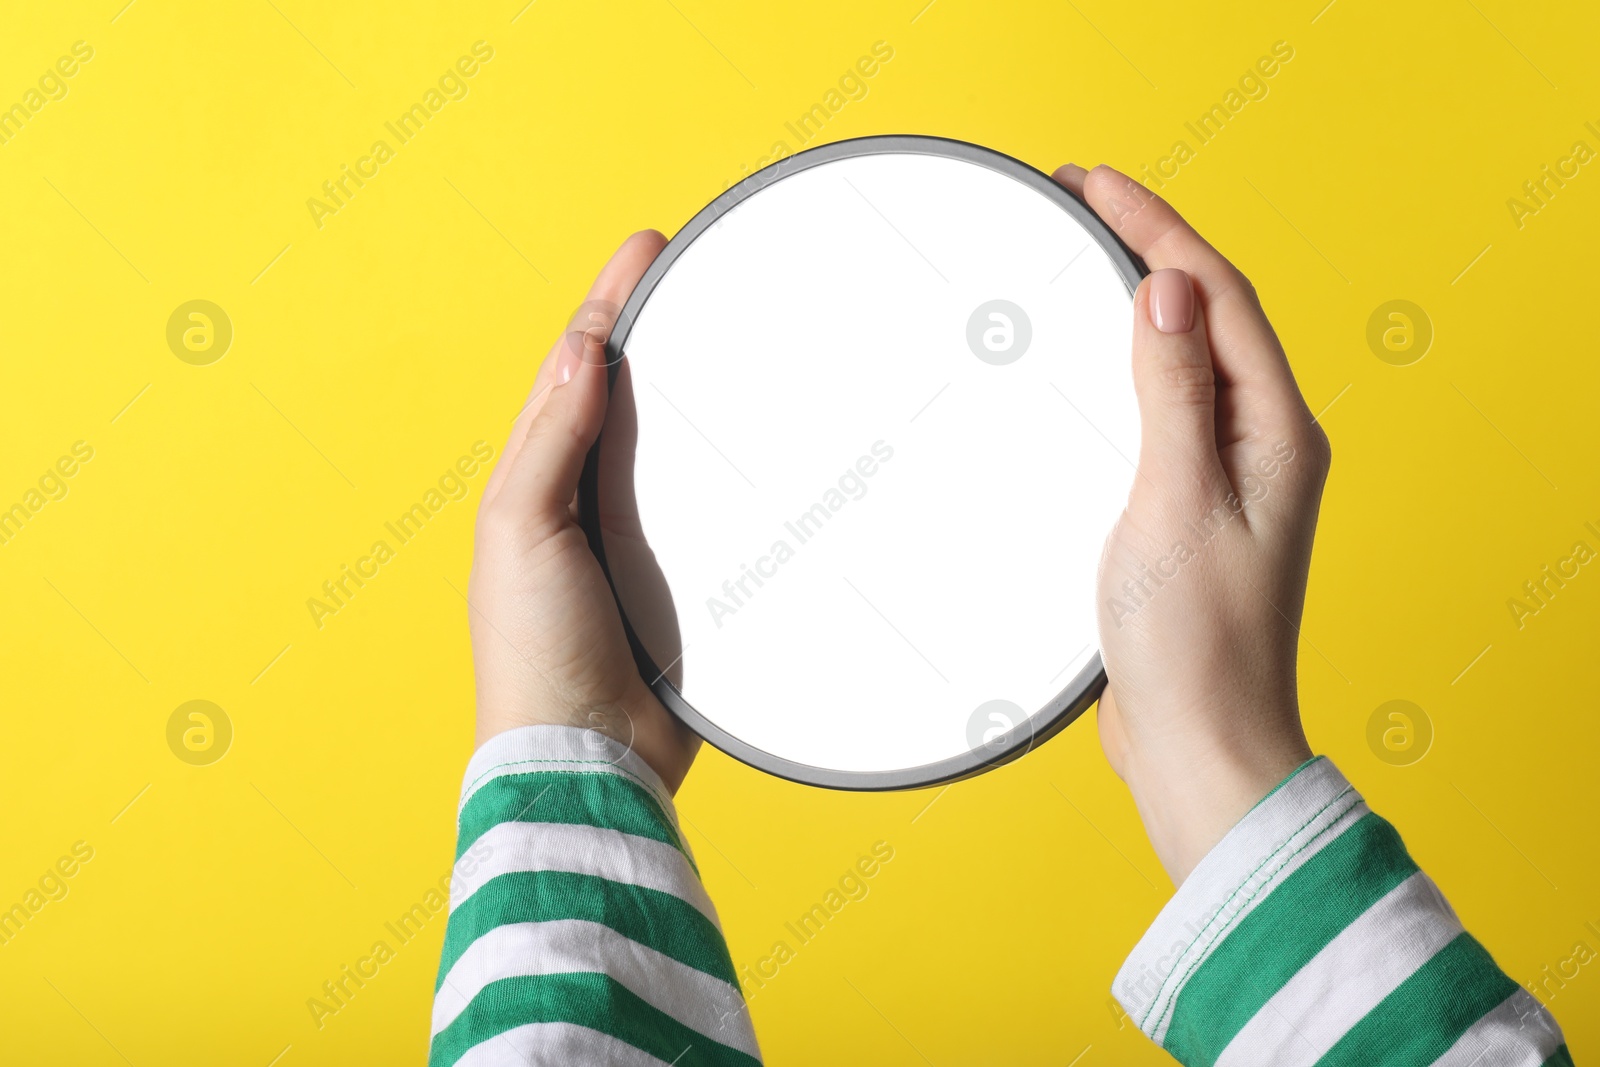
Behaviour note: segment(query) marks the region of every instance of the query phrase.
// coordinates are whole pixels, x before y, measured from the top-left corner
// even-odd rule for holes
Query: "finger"
[[[638,435],[637,414],[631,380],[631,365],[625,357],[619,364],[611,386],[598,460],[599,520],[604,539],[606,563],[616,588],[629,590],[624,607],[629,624],[644,646],[652,651],[657,661],[669,661],[664,674],[675,686],[683,685],[683,637],[672,592],[644,535],[635,488],[634,469]]]
[[[1089,172],[1082,167],[1072,163],[1061,165],[1052,175],[1053,179],[1068,189],[1081,200],[1084,196],[1084,184]]]
[[[507,475],[491,507],[506,518],[531,529],[536,537],[546,535],[571,522],[570,504],[576,492],[586,456],[599,435],[607,405],[607,372],[604,346],[593,340],[586,342],[582,355],[564,349],[558,357],[555,379],[515,458],[509,462]]]
[[[643,540],[643,530],[639,514],[634,475],[638,435],[637,411],[631,381],[631,365],[623,358],[611,386],[605,423],[605,439],[600,448],[598,482],[604,489],[604,497],[600,502],[600,524],[607,531]]]
[[[1199,235],[1173,208],[1148,188],[1107,166],[1097,166],[1083,178],[1083,195],[1087,203],[1151,269],[1178,268],[1190,275],[1207,313],[1207,331],[1219,380],[1233,392],[1227,399],[1228,435],[1242,437],[1261,432],[1266,427],[1280,429],[1310,417],[1283,350],[1247,278]]]
[[[1141,283],[1134,300],[1133,375],[1139,405],[1141,426],[1140,468],[1157,486],[1195,488],[1211,498],[1229,486],[1217,447],[1215,401],[1217,390],[1203,311],[1187,273],[1168,267],[1153,273]]]
[[[633,234],[622,244],[602,269],[585,300],[584,307],[611,305],[618,307],[625,303],[640,278],[666,243],[666,238],[656,230],[645,230]],[[486,484],[483,500],[484,507],[495,497],[506,478],[527,435],[529,429],[547,398],[547,392],[553,383],[561,352],[574,346],[574,338],[570,330],[558,338],[540,365],[526,403],[513,424],[502,458]],[[607,332],[610,325],[586,321],[572,326],[584,330],[603,327]]]
[[[529,428],[544,406],[553,388],[554,382],[540,380],[545,378],[545,367],[554,368],[560,353],[552,352],[536,374],[534,388],[513,424],[510,436],[500,458],[486,484],[479,508],[481,512],[487,510],[499,495],[512,467],[524,444]]]

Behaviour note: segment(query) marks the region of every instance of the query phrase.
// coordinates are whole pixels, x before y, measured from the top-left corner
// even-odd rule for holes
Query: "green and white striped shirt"
[[[449,920],[433,1012],[431,1067],[593,1063],[686,1067],[759,1064],[760,1054],[718,921],[662,783],[637,756],[595,733],[568,727],[528,727],[493,737],[472,759],[464,782]],[[1503,974],[1410,859],[1391,826],[1371,813],[1331,763],[1318,759],[1300,769],[1250,812],[1200,864],[1155,921],[1118,976],[1113,991],[1142,1029],[1185,1064],[1445,1064],[1463,1067],[1533,1067],[1571,1062],[1555,1024],[1532,997]]]
[[[1432,880],[1417,868],[1391,824],[1374,814],[1333,764],[1320,756],[1299,768],[1248,813],[1200,863],[1159,915],[1119,972],[1112,991],[1144,1032],[1189,1067],[1435,1065],[1439,1067],[1532,1067],[1572,1063],[1556,1024],[1534,997],[1503,973],[1485,949],[1466,932]]]
[[[505,732],[483,745],[468,765],[458,819],[457,864],[452,877],[451,907],[433,1009],[431,1067],[551,1064],[615,1064],[627,1067],[754,1067],[761,1059],[723,934],[666,790],[640,758],[595,732],[546,725]]]

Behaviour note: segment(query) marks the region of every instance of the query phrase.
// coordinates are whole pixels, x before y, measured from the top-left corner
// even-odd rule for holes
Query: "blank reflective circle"
[[[668,245],[623,310],[607,350],[613,365],[611,412],[586,479],[585,518],[634,638],[641,671],[673,711],[719,748],[768,771],[823,786],[878,789],[924,785],[973,773],[1020,754],[1085,709],[1101,688],[1094,584],[1103,541],[1126,502],[1137,454],[1138,422],[1130,370],[1131,290],[1142,270],[1091,215],[1046,177],[996,152],[938,139],[895,137],[844,142],[798,156],[749,179],[701,213]]]

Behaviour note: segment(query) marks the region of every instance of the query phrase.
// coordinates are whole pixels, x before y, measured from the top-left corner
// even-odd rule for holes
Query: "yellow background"
[[[1227,5],[893,0],[758,5],[716,0],[504,0],[440,5],[98,0],[0,10],[0,104],[19,99],[79,39],[95,56],[0,152],[0,505],[9,506],[80,439],[95,455],[0,553],[4,698],[0,907],[16,902],[80,839],[95,855],[0,953],[0,1057],[9,1062],[301,1065],[423,1061],[441,918],[318,1030],[305,1005],[449,868],[458,780],[471,748],[472,687],[463,601],[475,497],[449,506],[320,631],[304,604],[480,438],[498,450],[540,359],[611,249],[634,228],[673,230],[757,162],[880,39],[895,54],[813,142],[891,131],[946,135],[991,145],[1036,165],[1154,162],[1278,40],[1295,56],[1163,192],[1252,276],[1335,447],[1301,649],[1308,732],[1389,818],[1511,975],[1528,983],[1600,940],[1594,819],[1600,571],[1587,567],[1519,631],[1505,603],[1600,522],[1593,335],[1600,166],[1592,163],[1519,229],[1505,203],[1600,124],[1594,5],[1472,2]],[[754,963],[876,840],[896,857],[752,1002],[769,1062],[1136,1064],[1166,1059],[1108,1007],[1112,974],[1171,890],[1086,720],[1018,764],[942,792],[852,796],[788,785],[707,750],[681,795],[682,810],[740,966]],[[345,208],[317,229],[305,204],[480,39],[495,57]],[[1437,333],[1427,357],[1406,368],[1381,363],[1365,342],[1368,315],[1392,298],[1422,305]],[[205,368],[180,363],[164,341],[169,314],[197,297],[224,307],[236,333],[226,357]],[[166,747],[167,717],[192,698],[224,707],[236,736],[220,763],[189,767]],[[1422,706],[1436,735],[1420,763],[1391,767],[1367,747],[1368,716],[1391,698]],[[1600,1053],[1600,969],[1590,964],[1550,1000],[1580,1061]],[[849,386],[850,368],[821,360],[809,370]]]

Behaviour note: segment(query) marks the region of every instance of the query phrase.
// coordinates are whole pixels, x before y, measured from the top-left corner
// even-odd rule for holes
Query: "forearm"
[[[1434,883],[1416,867],[1393,827],[1374,813],[1332,764],[1320,758],[1303,766],[1247,812],[1195,866],[1118,974],[1112,991],[1142,1030],[1184,1063],[1214,1065],[1375,1064],[1570,1064],[1559,1029],[1534,998],[1503,973],[1485,949],[1465,931]]]
[[[481,747],[469,766],[463,788],[451,909],[436,991],[429,1062],[434,1066],[600,1062],[755,1065],[760,1054],[721,931],[662,783],[637,756],[596,732],[561,726],[533,726],[501,733]]]

